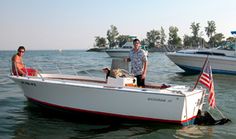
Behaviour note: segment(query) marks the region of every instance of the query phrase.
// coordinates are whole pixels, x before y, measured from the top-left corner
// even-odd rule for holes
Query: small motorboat
[[[59,74],[47,74],[38,72],[38,76],[26,76],[24,77],[11,74],[9,76],[24,92],[25,97],[30,101],[35,102],[38,104],[63,110],[109,116],[129,119],[161,122],[185,125],[193,124],[198,114],[202,109],[205,95],[205,89],[201,88],[197,88],[194,90],[188,86],[180,85],[161,85],[154,83],[146,83],[145,88],[136,87],[136,78],[130,75],[115,77],[108,77],[107,79],[99,77]]]

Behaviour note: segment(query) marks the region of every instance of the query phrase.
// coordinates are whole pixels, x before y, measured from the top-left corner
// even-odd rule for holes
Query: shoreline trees
[[[215,47],[224,43],[228,42],[232,42],[236,40],[235,38],[231,37],[225,38],[223,33],[216,33],[216,25],[215,21],[211,20],[212,21],[207,21],[207,26],[203,28],[205,32],[201,31],[200,32],[201,28],[200,23],[194,23],[196,22],[191,23],[190,27],[192,35],[190,36],[189,36],[185,34],[182,40],[180,36],[179,38],[178,32],[179,30],[176,26],[171,26],[169,27],[168,40],[166,40],[167,36],[166,37],[165,31],[162,26],[159,30],[154,29],[146,33],[146,37],[142,41],[141,39],[142,44],[147,45],[149,49],[157,47],[157,48],[170,47],[172,48],[170,49],[182,49],[193,48],[204,47],[206,48]],[[95,44],[94,46],[99,48],[103,48],[108,46],[108,48],[120,47],[126,43],[128,41],[132,41],[129,35],[120,35],[116,26],[112,25],[111,25],[109,30],[107,30],[107,38],[98,36],[95,37]],[[204,33],[205,33],[209,40],[207,41],[202,37]]]

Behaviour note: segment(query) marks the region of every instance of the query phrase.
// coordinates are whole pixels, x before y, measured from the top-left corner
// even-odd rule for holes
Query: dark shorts
[[[134,77],[138,78],[137,79],[137,86],[140,87],[145,87],[145,79],[142,79],[142,75],[138,75]]]

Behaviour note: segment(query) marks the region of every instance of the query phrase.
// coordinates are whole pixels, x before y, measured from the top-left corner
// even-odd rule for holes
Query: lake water
[[[114,138],[118,139],[131,138],[149,139],[156,138],[228,138],[236,138],[236,100],[236,76],[230,75],[218,75],[214,74],[214,79],[217,105],[227,118],[233,121],[224,125],[208,126],[191,125],[186,127],[163,124],[138,123],[123,121],[115,121],[103,119],[99,119],[79,116],[72,119],[47,111],[33,105],[26,100],[22,91],[13,81],[8,78],[10,57],[16,52],[12,51],[0,51],[0,139],[16,138],[17,139],[38,139],[51,138],[62,139],[93,138]],[[85,74],[84,69],[85,70],[94,75],[104,76],[100,70],[104,67],[110,67],[112,59],[102,52],[92,52],[78,51],[64,51],[60,52],[56,51],[26,51],[24,58],[25,63],[33,64],[38,64],[34,61],[41,61],[41,66],[46,66],[49,61],[75,65],[79,73]],[[176,84],[193,86],[197,78],[197,75],[187,75],[166,57],[164,53],[150,53],[148,69],[147,81],[169,84]]]

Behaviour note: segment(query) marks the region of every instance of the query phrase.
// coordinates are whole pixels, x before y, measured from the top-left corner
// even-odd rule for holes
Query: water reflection
[[[26,102],[26,105],[23,110],[23,114],[25,117],[21,119],[21,121],[16,125],[14,134],[14,138],[20,139],[33,138],[114,138],[112,137],[119,138],[137,138],[137,137],[141,138],[159,131],[162,130],[171,130],[180,128],[174,125],[154,123],[141,122],[133,121],[127,121],[123,119],[111,118],[100,116],[94,116],[83,114],[73,114],[65,113],[54,111],[36,106],[30,102]]]
[[[209,126],[197,126],[193,125],[191,126],[187,126],[180,129],[176,130],[176,135],[175,133],[174,137],[179,138],[201,138],[208,137],[206,138],[212,137],[213,132],[213,128]]]

